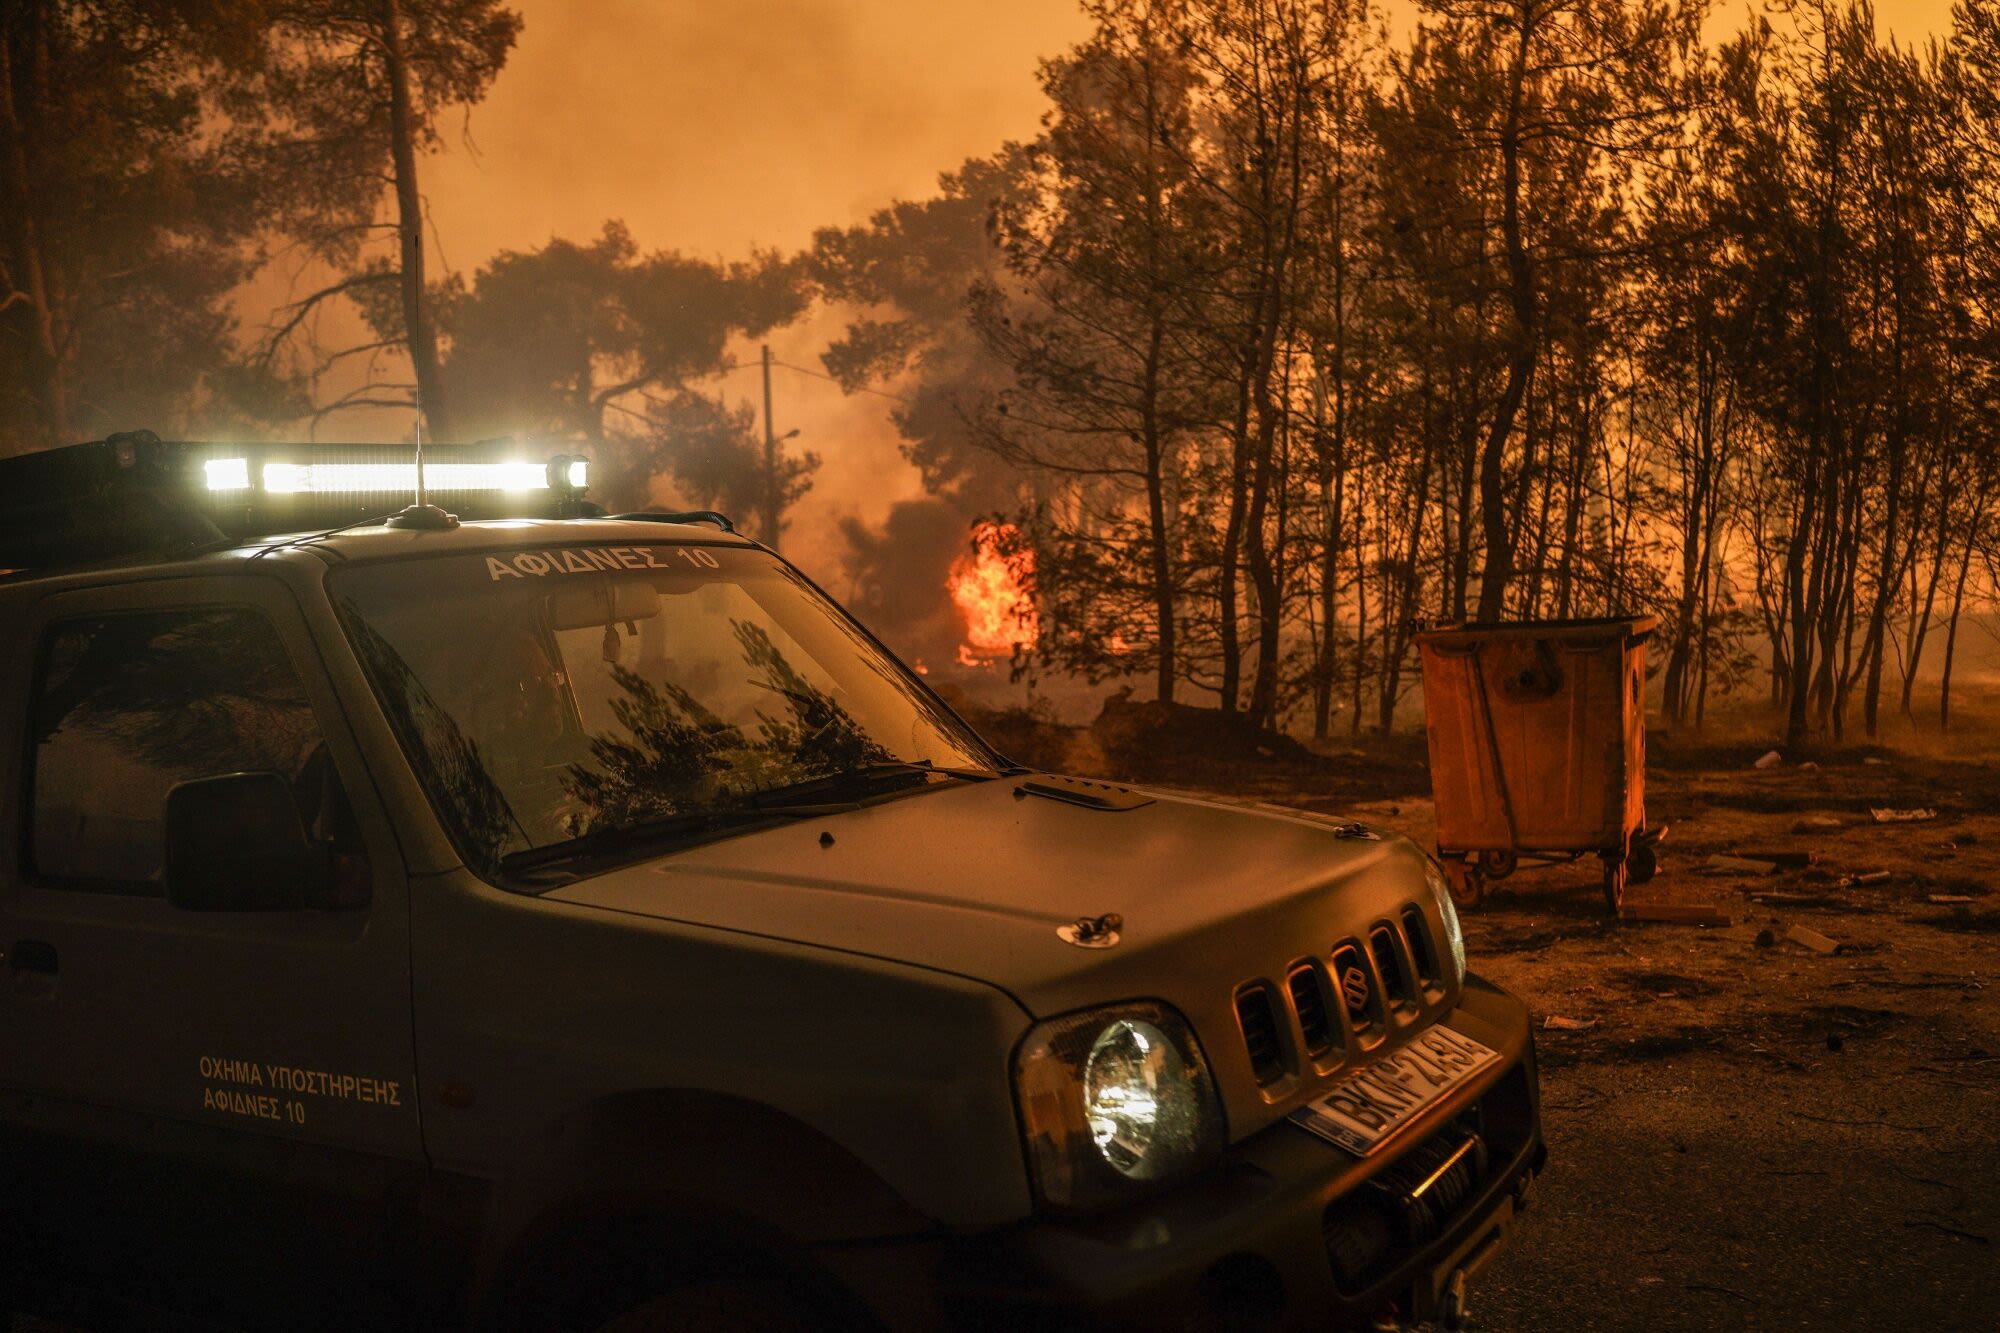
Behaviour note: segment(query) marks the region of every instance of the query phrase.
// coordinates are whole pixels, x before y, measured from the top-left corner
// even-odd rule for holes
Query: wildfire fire
[[[1016,545],[1017,529],[1011,524],[981,523],[972,530],[972,549],[953,564],[946,585],[965,625],[965,640],[958,649],[959,663],[974,667],[988,660],[1011,656],[1017,647],[1032,648],[1038,639],[1039,625],[1034,603],[1025,589],[1033,573],[1032,553]]]

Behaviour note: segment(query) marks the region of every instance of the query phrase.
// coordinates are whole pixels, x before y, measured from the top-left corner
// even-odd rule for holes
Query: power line
[[[836,377],[825,373],[772,358],[767,365],[789,370],[840,386],[846,393],[864,393],[906,405],[914,405],[915,400],[907,396],[864,386],[849,388]],[[761,360],[738,362],[706,378],[720,378],[746,370],[763,370],[766,364]],[[606,402],[605,407],[650,424],[658,424],[650,415],[628,407],[614,399]]]
[[[913,404],[915,400],[907,396],[865,386],[856,386],[851,388],[834,376],[808,368],[774,360],[773,364],[806,375],[839,385],[845,392],[852,393],[856,392],[869,394],[907,405]]]
[[[847,393],[862,393],[883,398],[907,405],[913,405],[915,400],[907,396],[865,386],[850,387],[837,377],[817,370],[772,358],[767,364],[838,385]],[[764,363],[760,360],[740,362],[716,373],[720,376],[732,374],[748,369],[760,369]]]

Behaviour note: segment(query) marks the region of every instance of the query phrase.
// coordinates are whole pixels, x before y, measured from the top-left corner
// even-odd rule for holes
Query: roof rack
[[[144,555],[173,556],[223,543],[312,528],[328,528],[385,518],[408,504],[417,484],[413,451],[406,445],[170,442],[142,429],[0,461],[0,569],[30,569]],[[602,512],[584,499],[589,461],[571,453],[539,458],[511,439],[465,445],[425,445],[423,464],[428,498],[470,518],[586,516]]]

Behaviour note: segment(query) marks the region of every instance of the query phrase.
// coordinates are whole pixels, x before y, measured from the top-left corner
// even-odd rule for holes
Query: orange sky
[[[447,127],[447,147],[422,167],[444,265],[469,273],[504,248],[530,248],[554,236],[589,238],[611,217],[627,222],[641,246],[733,258],[753,247],[803,247],[816,226],[856,222],[887,200],[929,193],[938,172],[1035,130],[1043,108],[1035,64],[1083,36],[1087,27],[1075,0],[516,0],[525,21],[520,43],[485,103]],[[825,460],[815,491],[796,511],[792,553],[837,586],[835,520],[848,512],[879,516],[889,500],[919,493],[916,476],[898,457],[882,398],[844,396],[830,384],[781,370],[776,385],[778,423]],[[1880,0],[1877,16],[1898,37],[1919,42],[1948,22],[1949,0]],[[325,423],[320,438],[395,438],[408,430],[394,413],[352,413]],[[772,339],[779,358],[809,367],[838,325],[822,318]],[[731,398],[748,399],[758,386],[747,370],[723,381]]]
[[[519,0],[525,26],[516,52],[471,124],[481,159],[457,151],[433,163],[426,184],[448,256],[462,265],[500,247],[533,244],[551,234],[592,235],[607,216],[623,217],[643,240],[702,253],[736,255],[750,245],[803,246],[815,225],[860,219],[889,198],[928,192],[939,170],[1035,130],[1041,108],[1035,62],[1084,34],[1075,0],[581,0]]]
[[[1033,134],[1043,105],[1035,77],[1036,61],[1082,37],[1088,28],[1073,0],[516,0],[525,21],[519,46],[470,126],[477,157],[459,147],[427,164],[426,184],[446,258],[468,268],[500,248],[533,245],[551,235],[592,236],[606,217],[622,217],[644,242],[733,256],[751,245],[797,247],[818,224],[857,220],[889,198],[927,192],[938,171],[1010,138]],[[1904,40],[1920,40],[1948,23],[1949,0],[1878,0],[1879,21]],[[1723,1],[1719,17],[1742,7]]]

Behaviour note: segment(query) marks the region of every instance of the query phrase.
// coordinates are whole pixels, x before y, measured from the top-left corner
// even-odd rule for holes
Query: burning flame
[[[972,550],[955,561],[947,581],[948,590],[965,623],[965,640],[956,654],[961,665],[976,666],[991,658],[1011,657],[1017,646],[1032,649],[1039,636],[1037,612],[1025,588],[1033,572],[1033,554],[1017,544],[1018,531],[1012,524],[979,523],[972,532]]]

